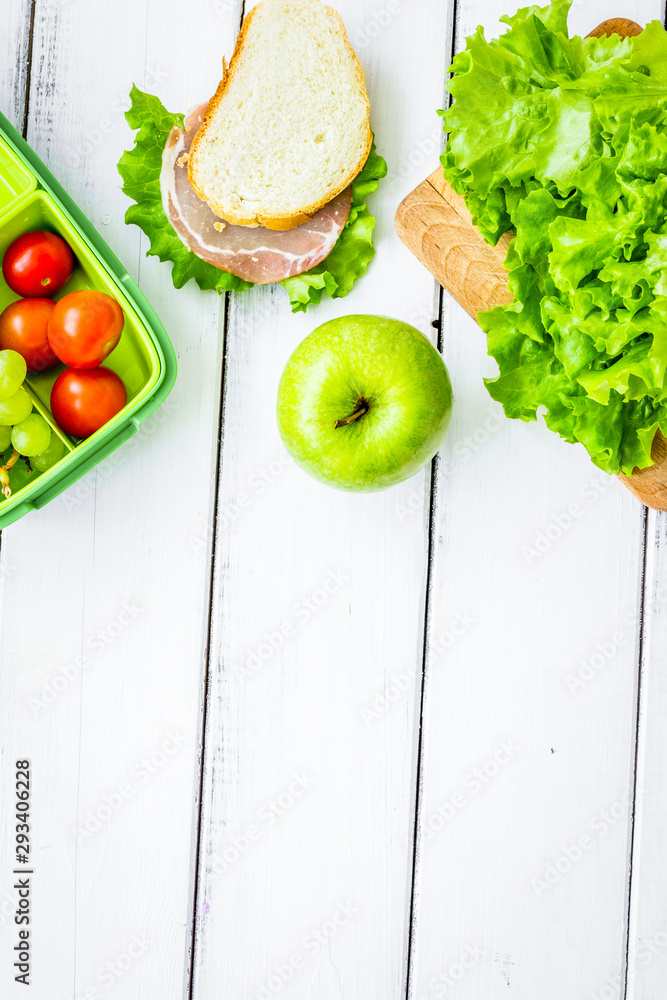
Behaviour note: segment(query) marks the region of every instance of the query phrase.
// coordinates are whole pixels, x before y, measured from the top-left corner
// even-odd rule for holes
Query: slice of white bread
[[[188,163],[190,181],[195,191],[219,217],[233,224],[286,230],[304,222],[352,182],[363,167],[371,147],[370,110],[363,72],[338,13],[318,0],[263,0],[246,16],[229,66],[210,104],[193,142]]]

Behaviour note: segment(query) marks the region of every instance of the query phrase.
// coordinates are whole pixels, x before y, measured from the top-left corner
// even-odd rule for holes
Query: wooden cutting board
[[[511,301],[512,297],[507,287],[507,274],[503,265],[511,238],[510,234],[503,235],[495,248],[486,244],[473,224],[463,198],[454,192],[439,167],[407,196],[398,207],[395,222],[399,237],[441,284],[475,320],[479,312]],[[620,475],[621,481],[647,506],[660,510],[667,510],[667,441],[658,431],[652,449],[653,466],[643,470],[636,470],[631,477]],[[599,25],[590,35],[598,36],[616,33],[626,38],[641,33],[642,28],[633,21],[623,18],[612,18]]]

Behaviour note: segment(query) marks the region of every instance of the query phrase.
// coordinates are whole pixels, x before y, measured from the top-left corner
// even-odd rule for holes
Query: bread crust
[[[323,4],[326,15],[332,19],[337,30],[341,33],[343,43],[351,56],[356,79],[367,108],[366,119],[367,132],[365,150],[356,163],[338,184],[333,185],[324,198],[316,203],[303,206],[299,213],[289,216],[267,216],[261,213],[250,215],[235,214],[225,209],[224,216],[221,206],[209,201],[193,180],[193,161],[196,162],[198,148],[236,72],[244,47],[247,34],[256,13],[277,0],[262,0],[244,18],[229,65],[223,60],[223,76],[209,104],[199,129],[192,142],[188,164],[188,176],[195,193],[208,204],[212,211],[226,222],[236,225],[251,227],[263,226],[275,230],[289,230],[307,221],[353,182],[361,171],[371,151],[373,136],[370,126],[370,104],[366,88],[363,68],[348,38],[344,23],[339,13],[332,8]]]

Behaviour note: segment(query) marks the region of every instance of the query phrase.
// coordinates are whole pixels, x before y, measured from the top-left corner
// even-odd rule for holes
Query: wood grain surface
[[[444,177],[443,170],[439,167],[400,203],[395,220],[397,231],[403,241],[422,262],[445,289],[451,293],[474,320],[481,311],[512,301],[507,286],[507,274],[503,265],[511,238],[511,234],[504,234],[494,248],[488,245],[474,226],[463,198],[456,193]]]

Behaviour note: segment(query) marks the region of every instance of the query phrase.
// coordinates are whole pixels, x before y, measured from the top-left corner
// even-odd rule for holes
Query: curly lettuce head
[[[605,471],[628,473],[651,464],[651,445],[658,429],[667,434],[667,33],[659,22],[653,22],[637,37],[570,38],[566,30],[570,0],[557,0],[548,7],[531,6],[503,19],[510,28],[498,39],[487,42],[481,28],[467,40],[466,49],[455,57],[449,87],[455,102],[443,115],[448,141],[442,160],[446,177],[465,200],[484,238],[493,245],[506,230],[516,233],[505,259],[513,302],[478,315],[500,373],[486,385],[508,416],[531,420],[543,412],[547,426],[569,441],[584,444],[594,462]]]

